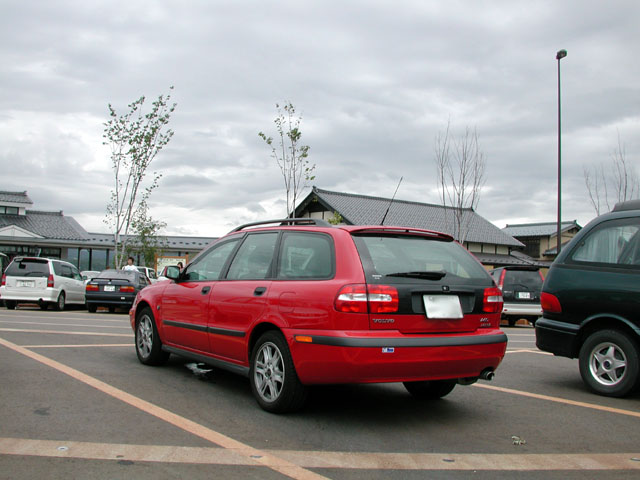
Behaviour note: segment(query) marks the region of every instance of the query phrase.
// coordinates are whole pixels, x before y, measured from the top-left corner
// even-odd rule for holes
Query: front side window
[[[229,257],[235,248],[239,239],[237,238],[226,242],[214,245],[210,250],[198,258],[186,268],[184,276],[185,280],[199,281],[212,280],[218,280]]]
[[[260,279],[264,279],[270,276],[271,265],[278,235],[277,231],[268,233],[249,234],[239,249],[230,267],[227,279],[231,280]]]
[[[570,258],[573,262],[616,265],[620,266],[629,265],[640,265],[640,218],[613,220],[604,222],[588,234],[577,246],[572,253]]]

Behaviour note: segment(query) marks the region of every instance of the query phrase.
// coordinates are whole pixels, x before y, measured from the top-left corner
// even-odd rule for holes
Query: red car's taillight
[[[51,273],[48,277],[47,284],[47,288],[54,288],[54,278],[52,274]]]
[[[86,291],[98,291],[99,289],[98,285],[92,284],[87,284],[85,288]]]
[[[398,311],[399,298],[397,290],[395,287],[384,285],[373,285],[357,284],[355,285],[346,285],[339,291],[334,303],[337,311],[349,313],[391,313]]]
[[[502,292],[499,288],[495,287],[491,287],[484,290],[483,299],[483,312],[488,313],[501,313],[503,308],[503,301]]]
[[[541,306],[543,311],[551,313],[562,313],[562,308],[559,299],[554,295],[546,292],[542,292],[540,297],[541,301]]]

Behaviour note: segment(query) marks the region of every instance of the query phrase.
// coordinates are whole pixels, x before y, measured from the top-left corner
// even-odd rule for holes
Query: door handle
[[[257,287],[254,291],[254,296],[260,296],[266,292],[266,287]]]
[[[210,286],[206,286],[202,288],[201,293],[202,295],[206,294],[210,291],[211,287]]]

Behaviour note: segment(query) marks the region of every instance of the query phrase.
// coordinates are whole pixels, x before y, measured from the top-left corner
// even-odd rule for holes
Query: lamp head
[[[556,59],[559,60],[567,56],[567,51],[564,49],[560,50],[559,50],[556,55]]]

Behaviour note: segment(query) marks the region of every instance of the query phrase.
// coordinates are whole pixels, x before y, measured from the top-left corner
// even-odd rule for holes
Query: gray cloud
[[[275,104],[291,100],[302,115],[303,142],[311,146],[310,160],[317,165],[315,183],[318,187],[358,193],[391,196],[401,175],[404,179],[397,197],[415,201],[438,202],[433,157],[435,136],[450,122],[455,133],[476,127],[487,162],[487,181],[478,212],[499,225],[528,221],[554,221],[557,153],[557,49],[566,48],[570,54],[563,61],[563,210],[565,218],[586,222],[593,216],[582,176],[583,166],[608,161],[620,135],[630,162],[639,165],[640,94],[638,58],[640,5],[632,1],[594,2],[475,2],[406,1],[394,2],[197,2],[11,2],[4,5],[0,25],[0,189],[28,190],[38,209],[61,209],[80,220],[88,230],[105,231],[102,221],[112,182],[108,152],[102,145],[102,128],[109,102],[119,111],[143,94],[151,101],[174,84],[173,98],[178,104],[170,125],[176,135],[151,166],[164,175],[151,200],[152,214],[168,223],[167,232],[218,235],[239,223],[284,214],[282,177],[258,131],[274,135]]]

